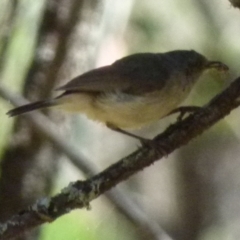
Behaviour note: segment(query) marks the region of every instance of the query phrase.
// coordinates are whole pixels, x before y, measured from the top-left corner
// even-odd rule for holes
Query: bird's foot
[[[201,107],[195,106],[181,106],[183,107],[179,107],[173,110],[165,116],[168,116],[176,113],[180,113],[178,117],[177,116],[177,120],[178,122],[183,120],[183,119],[186,114],[189,114],[194,112],[200,109],[201,109]]]

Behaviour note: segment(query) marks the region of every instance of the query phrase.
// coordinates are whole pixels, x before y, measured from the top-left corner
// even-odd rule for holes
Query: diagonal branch
[[[48,117],[37,111],[30,114],[26,114],[25,116],[30,123],[34,125],[37,130],[42,134],[61,152],[66,155],[73,165],[88,177],[97,174],[98,170],[97,166],[96,166],[73,145],[64,139],[57,133],[55,125]],[[133,200],[126,196],[126,194],[120,188],[115,188],[115,189],[105,194],[106,197],[109,202],[114,205],[115,209],[124,215],[135,227],[140,233],[148,238],[153,239],[170,240],[172,239],[161,227],[154,219],[150,219],[149,217],[142,208],[134,203]],[[22,97],[12,93],[10,91],[0,84],[0,96],[4,99],[10,101],[15,107],[29,103],[27,100]]]
[[[92,177],[85,181],[76,181],[65,188],[57,195],[51,198],[47,198],[41,199],[27,209],[13,216],[10,220],[5,223],[0,225],[0,239],[9,239],[24,231],[28,230],[41,224],[52,221],[74,209],[79,208],[89,207],[89,203],[124,180],[158,160],[162,158],[165,154],[169,154],[178,148],[186,144],[192,139],[196,137],[219,121],[240,105],[239,97],[240,95],[240,76],[225,90],[211,100],[208,104],[185,119],[171,126],[165,131],[154,139],[155,146],[158,146],[157,150],[153,148],[144,147],[136,151],[130,155],[122,159],[100,173]]]

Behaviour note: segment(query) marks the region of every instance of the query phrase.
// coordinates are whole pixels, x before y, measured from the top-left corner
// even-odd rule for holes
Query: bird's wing
[[[128,87],[127,81],[126,80],[121,78],[121,77],[116,70],[117,69],[112,69],[112,66],[104,66],[106,67],[101,67],[87,72],[81,75],[76,77],[66,84],[64,86],[57,88],[57,90],[70,91],[86,91],[95,92],[112,91],[115,89],[124,89]]]
[[[147,54],[137,54],[133,55],[123,58],[108,66],[98,68],[85,73],[75,78],[69,82],[65,85],[56,90],[62,90],[68,92],[80,92],[82,91],[99,92],[120,91],[137,95],[140,94],[151,91],[158,90],[165,86],[165,82],[169,76],[168,68],[159,62],[159,58],[156,54]]]

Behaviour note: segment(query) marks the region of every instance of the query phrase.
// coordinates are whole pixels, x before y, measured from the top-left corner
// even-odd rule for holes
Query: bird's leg
[[[106,123],[106,126],[110,129],[112,130],[126,135],[139,140],[142,143],[151,141],[150,139],[144,138],[134,134],[126,131],[122,129],[117,127],[114,125],[110,123]]]
[[[168,116],[179,112],[180,114],[177,119],[179,121],[181,121],[187,112],[188,113],[192,113],[200,109],[201,109],[201,107],[195,106],[181,106],[183,107],[179,107],[173,110],[165,116]]]
[[[159,144],[154,141],[151,139],[144,138],[134,134],[128,132],[122,129],[117,127],[114,125],[110,123],[106,123],[106,126],[110,129],[117,132],[121,133],[136,139],[140,141],[142,146],[153,148],[157,153],[163,155],[163,156],[167,155],[167,152],[162,148],[166,146],[162,146],[161,152],[159,149]]]

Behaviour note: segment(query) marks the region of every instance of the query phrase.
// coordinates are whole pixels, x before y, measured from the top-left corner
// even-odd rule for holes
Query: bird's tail
[[[12,117],[23,114],[30,112],[34,110],[50,107],[56,105],[58,105],[57,104],[54,98],[49,100],[40,101],[36,102],[27,104],[13,109],[7,112],[7,115],[11,117]]]

